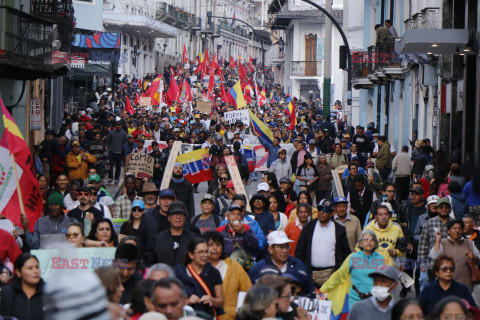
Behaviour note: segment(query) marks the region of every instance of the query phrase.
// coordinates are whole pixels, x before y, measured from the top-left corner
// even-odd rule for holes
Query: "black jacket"
[[[195,215],[195,209],[194,200],[193,185],[188,181],[184,178],[184,181],[178,183],[171,181],[168,187],[174,190],[178,198],[177,200],[185,203],[188,212],[187,219],[189,222]]]
[[[405,237],[408,239],[409,243],[414,243],[414,239],[410,236],[410,231],[409,233],[410,225],[409,227],[410,221],[410,217],[413,204],[412,203],[411,199],[407,199],[401,204],[399,210],[397,220],[398,223],[401,227]],[[426,204],[426,202],[424,202],[425,209],[425,213],[428,213],[428,208]]]
[[[43,292],[45,283],[42,278],[34,295],[29,300],[21,286],[21,281],[15,278],[11,283],[1,288],[0,295],[1,300],[0,305],[0,313],[4,316],[12,316],[20,320],[44,320],[43,301]]]
[[[94,221],[98,221],[100,219],[104,217],[103,212],[99,210],[92,206],[90,208],[84,211],[83,211],[78,207],[69,211],[68,216],[75,219],[79,222],[85,225],[84,220],[85,217],[87,212],[93,213],[94,217]]]
[[[295,252],[295,257],[305,263],[305,264],[310,271],[312,266],[311,261],[312,243],[313,236],[316,224],[319,219],[314,219],[306,224],[303,228],[300,235],[298,240],[297,245]],[[345,227],[335,222],[334,221],[335,229],[335,237],[336,241],[335,246],[335,271],[341,266],[343,262],[351,252],[349,246]]]
[[[191,239],[198,237],[198,235],[184,228],[178,244],[178,248],[175,253],[173,248],[174,244],[174,240],[172,235],[170,229],[161,232],[154,237],[148,246],[143,258],[144,264],[149,267],[154,264],[159,263],[165,263],[172,267],[173,267],[184,262],[184,258],[187,251],[187,247]]]
[[[154,158],[154,165],[152,181],[153,180],[161,181],[163,177],[164,169],[166,165],[166,160],[165,156],[163,152],[159,151],[157,155],[153,152],[152,152],[148,154]],[[156,163],[160,165],[159,169],[155,167]]]
[[[361,224],[364,223],[373,201],[373,192],[370,187],[366,184],[363,194],[360,198],[358,191],[353,187],[351,188],[351,192],[349,192],[350,196],[350,204],[352,209],[357,210],[353,214],[359,219]]]

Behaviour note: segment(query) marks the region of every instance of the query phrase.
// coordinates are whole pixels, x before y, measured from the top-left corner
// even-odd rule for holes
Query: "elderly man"
[[[154,183],[150,182],[148,182],[143,186],[142,191],[140,194],[142,197],[145,204],[145,208],[146,210],[157,207],[157,203],[159,192]]]
[[[254,283],[265,274],[275,274],[282,275],[285,273],[301,274],[302,286],[307,294],[313,293],[314,291],[313,281],[311,279],[308,269],[302,261],[289,255],[290,247],[290,243],[294,241],[289,239],[284,231],[274,231],[269,234],[267,239],[268,243],[268,251],[270,255],[253,266],[249,273],[252,283]]]
[[[365,319],[390,320],[393,304],[394,306],[392,294],[398,284],[397,280],[399,276],[398,272],[393,266],[383,265],[374,272],[370,273],[368,276],[374,279],[373,282],[373,286],[371,291],[372,297],[365,299],[354,304],[348,315],[347,320],[361,320]]]
[[[180,201],[186,205],[188,214],[187,213],[187,217],[189,221],[195,216],[194,195],[193,185],[189,181],[184,178],[183,171],[183,167],[180,162],[176,162],[173,171],[172,176],[169,187],[170,188],[175,191],[179,202]]]
[[[342,225],[346,228],[347,238],[351,252],[355,252],[355,248],[362,229],[359,220],[356,216],[349,214],[347,208],[348,204],[348,200],[344,197],[335,197],[333,211],[334,209],[334,221]]]
[[[185,316],[183,308],[188,304],[188,298],[185,292],[184,285],[179,280],[174,277],[167,277],[156,281],[150,293],[149,297],[145,298],[145,303],[148,311],[161,313],[165,316],[167,320],[177,320]]]
[[[149,244],[143,258],[144,262],[147,266],[160,262],[165,263],[172,267],[178,264],[183,263],[185,255],[187,251],[187,247],[190,240],[196,237],[197,235],[186,228],[185,225],[187,213],[187,209],[184,203],[179,201],[173,201],[168,208],[168,214],[167,218],[170,225],[170,228],[155,235]]]
[[[286,158],[287,154],[286,150],[284,148],[280,148],[277,153],[278,153],[278,159],[272,162],[269,168],[269,171],[275,173],[277,180],[279,180],[284,177],[286,177],[290,178],[292,175],[292,169],[291,165],[287,160]]]

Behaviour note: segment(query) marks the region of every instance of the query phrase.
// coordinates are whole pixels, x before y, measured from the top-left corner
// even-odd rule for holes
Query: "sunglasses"
[[[449,272],[454,272],[455,270],[455,268],[453,267],[441,267],[440,270],[444,272],[451,271]]]
[[[220,178],[221,181],[225,181],[229,180],[229,178]]]
[[[280,152],[278,153],[280,154],[286,154],[286,152],[282,152],[284,151]]]
[[[142,212],[143,210],[143,209],[136,207],[132,209],[132,212]]]
[[[66,233],[65,235],[67,239],[73,238],[74,239],[78,238],[80,235],[80,233]]]
[[[84,195],[88,196],[92,194],[89,192],[84,191],[80,191],[79,190],[78,195]]]

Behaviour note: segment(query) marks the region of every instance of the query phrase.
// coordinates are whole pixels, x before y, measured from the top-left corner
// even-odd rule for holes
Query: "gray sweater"
[[[384,320],[391,320],[391,311],[394,304],[392,300],[386,309],[381,309],[373,296],[369,298],[355,303],[350,311],[348,315],[347,320],[363,320],[367,319]]]
[[[406,177],[410,176],[412,168],[411,159],[409,154],[405,152],[399,152],[401,153],[397,154],[393,160],[392,164],[392,168],[395,175],[395,176],[400,177]]]
[[[76,221],[76,220],[68,216],[64,216],[57,220],[52,219],[50,216],[45,216],[38,219],[35,225],[34,232],[33,234],[27,229],[25,233],[26,241],[30,249],[42,249],[46,248],[49,244],[57,242],[66,242],[65,234],[70,223]]]
[[[108,134],[107,141],[108,150],[114,153],[122,153],[123,149],[123,145],[127,142],[127,135],[125,131],[121,130],[117,131],[118,130],[113,130]]]

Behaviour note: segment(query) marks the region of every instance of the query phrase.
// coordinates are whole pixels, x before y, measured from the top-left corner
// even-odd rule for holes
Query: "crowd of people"
[[[99,86],[90,105],[76,113],[64,112],[64,123],[59,131],[47,130],[43,142],[34,150],[38,180],[43,200],[43,212],[31,233],[28,219],[22,215],[21,226],[14,226],[5,219],[1,220],[1,263],[0,314],[21,319],[178,319],[189,315],[205,319],[244,320],[271,318],[307,320],[308,313],[293,302],[299,297],[341,299],[347,293],[348,319],[459,319],[479,319],[477,305],[480,301],[479,253],[480,236],[476,228],[480,220],[480,169],[448,157],[443,150],[433,150],[429,140],[415,139],[397,152],[373,124],[352,128],[341,115],[324,115],[319,100],[296,101],[296,126],[285,113],[287,97],[279,85],[272,85],[271,70],[256,70],[255,78],[266,88],[267,102],[262,106],[252,103],[248,107],[273,133],[271,141],[249,123],[226,123],[223,114],[235,108],[220,98],[219,89],[213,92],[211,113],[197,111],[196,103],[138,107],[133,115],[125,111],[127,97],[133,100],[147,90],[155,76],[138,79],[126,77],[114,93],[105,85]],[[39,259],[29,250],[54,248],[65,244],[71,248],[108,247],[116,248],[112,266],[99,268],[88,274],[72,272],[43,281]],[[183,164],[175,161],[168,188],[160,188],[175,140],[209,151],[209,164],[214,179],[202,183],[207,191],[202,192],[185,177]],[[124,168],[130,153],[149,154],[155,161],[151,179],[138,177]],[[246,155],[246,146],[262,144],[268,153],[265,172],[255,172]],[[233,154],[244,185],[259,180],[252,195],[238,193],[225,157]],[[179,66],[164,70],[165,85],[174,77],[187,81],[189,73]],[[227,67],[225,74],[227,88],[233,86],[235,74]],[[121,184],[118,194],[111,194],[106,190]],[[199,192],[200,212],[196,211],[195,194]],[[238,296],[245,292],[244,301],[238,305]],[[337,295],[346,282],[344,295]],[[394,291],[402,298],[394,302]]]

